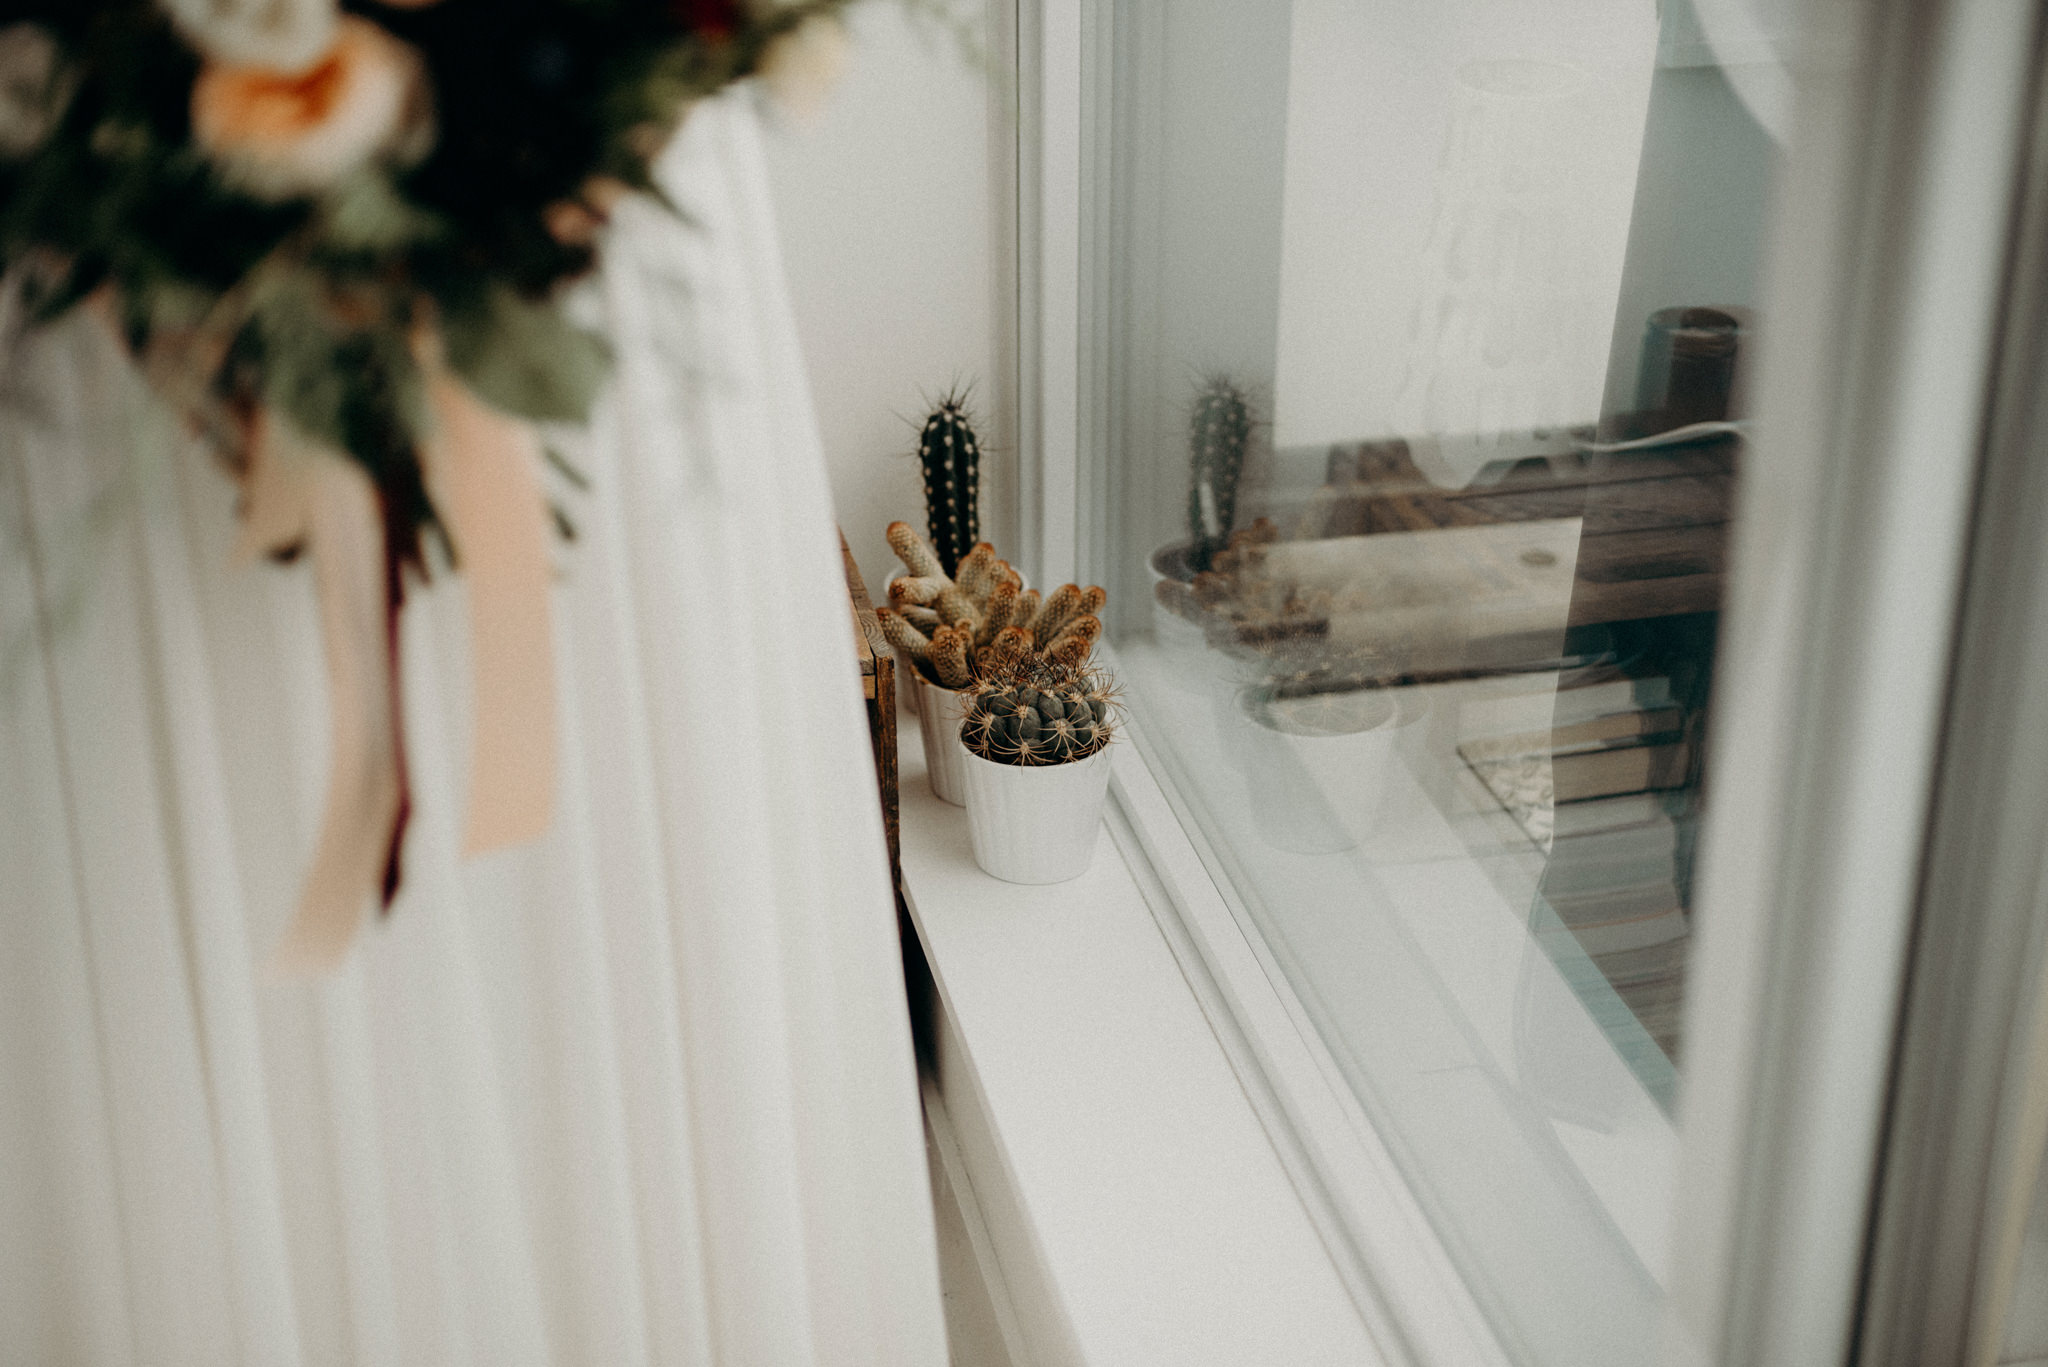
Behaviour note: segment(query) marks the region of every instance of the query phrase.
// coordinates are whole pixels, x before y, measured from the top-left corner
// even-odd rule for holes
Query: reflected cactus
[[[1197,393],[1190,414],[1189,445],[1190,473],[1187,511],[1192,567],[1198,572],[1208,570],[1215,554],[1225,546],[1234,523],[1239,485],[1253,429],[1250,405],[1242,388],[1227,376],[1217,375],[1205,381]]]

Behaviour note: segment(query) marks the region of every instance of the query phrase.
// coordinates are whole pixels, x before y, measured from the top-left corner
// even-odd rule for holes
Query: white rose
[[[827,99],[845,67],[849,46],[845,30],[833,16],[814,13],[772,41],[763,55],[758,70],[772,100],[793,123],[812,124],[821,116]]]
[[[0,29],[0,157],[21,158],[34,151],[55,125],[62,108],[65,83],[59,77],[59,49],[53,37],[37,24],[21,22]]]
[[[324,55],[333,45],[337,14],[336,0],[161,0],[176,26],[204,57],[237,65],[264,67],[287,72],[302,70]]]

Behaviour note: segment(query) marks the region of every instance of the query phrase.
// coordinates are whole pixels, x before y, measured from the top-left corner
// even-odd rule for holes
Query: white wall
[[[895,0],[880,0],[849,10],[852,39],[849,66],[818,121],[808,128],[777,125],[768,137],[768,157],[787,270],[840,521],[872,590],[895,566],[881,534],[898,517],[924,528],[922,486],[913,452],[926,401],[956,381],[974,384],[985,444],[996,447],[984,468],[984,535],[1004,526],[1012,455],[1008,433],[1008,384],[996,373],[994,231],[990,177],[991,77],[967,55],[954,34]],[[963,5],[979,22],[982,9]]]

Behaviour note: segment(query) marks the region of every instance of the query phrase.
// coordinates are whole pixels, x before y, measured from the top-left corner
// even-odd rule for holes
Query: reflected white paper
[[[1454,0],[1428,5],[1297,0],[1292,12],[1274,440],[1282,447],[1431,431],[1466,436],[1590,421],[1597,416],[1622,269],[1659,32],[1652,0],[1581,0],[1533,5],[1494,0]]]

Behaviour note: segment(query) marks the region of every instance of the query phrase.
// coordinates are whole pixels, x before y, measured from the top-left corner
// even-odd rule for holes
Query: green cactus
[[[1116,725],[1115,692],[1101,671],[1026,658],[996,673],[976,687],[962,723],[961,738],[971,753],[994,762],[1024,766],[1063,764],[1089,757],[1111,741]]]
[[[1226,545],[1235,518],[1238,488],[1253,428],[1249,402],[1242,388],[1227,376],[1217,375],[1205,381],[1197,393],[1191,410],[1189,438],[1190,473],[1187,512],[1193,568],[1198,572],[1209,570],[1213,556]]]
[[[919,444],[930,537],[944,572],[951,577],[979,540],[979,442],[965,407],[966,394],[958,390],[948,393],[922,425]]]

